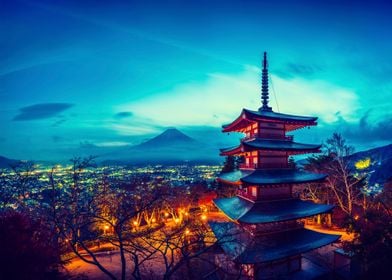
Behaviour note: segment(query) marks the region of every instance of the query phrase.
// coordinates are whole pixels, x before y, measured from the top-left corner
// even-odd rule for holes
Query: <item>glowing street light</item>
[[[109,228],[109,226],[108,225],[104,225],[103,230],[104,228],[104,235],[106,235],[107,231]]]

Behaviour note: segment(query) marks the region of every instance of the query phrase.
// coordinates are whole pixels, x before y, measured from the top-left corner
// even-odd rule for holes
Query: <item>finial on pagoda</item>
[[[265,51],[264,53],[262,69],[262,85],[261,87],[262,91],[261,93],[262,107],[259,108],[259,110],[270,111],[272,111],[272,108],[268,106],[269,93],[268,92],[268,69],[267,54]]]

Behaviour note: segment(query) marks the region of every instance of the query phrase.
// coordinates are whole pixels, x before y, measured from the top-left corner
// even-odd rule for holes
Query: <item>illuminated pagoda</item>
[[[289,115],[275,112],[268,105],[268,74],[266,53],[264,53],[262,76],[262,91],[261,95],[262,105],[257,111],[243,109],[239,117],[229,124],[223,126],[223,132],[240,132],[245,134],[238,146],[220,150],[222,156],[241,156],[244,160],[237,170],[226,173],[222,173],[218,179],[222,184],[230,184],[238,187],[236,196],[228,198],[218,198],[214,200],[215,205],[224,213],[228,220],[221,222],[210,222],[211,227],[224,253],[221,261],[217,261],[219,265],[223,264],[227,259],[237,264],[248,277],[255,279],[269,279],[285,275],[289,278],[292,272],[301,271],[302,254],[332,243],[338,240],[340,236],[321,233],[304,228],[304,219],[310,217],[322,214],[331,213],[333,206],[301,200],[293,195],[293,186],[313,182],[322,182],[327,175],[307,172],[296,169],[294,165],[290,163],[289,157],[294,155],[319,152],[321,145],[302,144],[293,141],[293,137],[285,133],[303,128],[317,125],[317,118],[313,117]]]

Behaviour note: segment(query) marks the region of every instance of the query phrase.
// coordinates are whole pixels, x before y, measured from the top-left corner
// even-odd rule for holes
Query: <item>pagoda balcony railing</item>
[[[241,169],[254,169],[258,168],[258,164],[254,163],[256,164],[240,164],[239,167]]]
[[[249,164],[243,163],[239,165],[240,170],[241,169],[270,169],[281,168],[285,168],[290,169],[295,168],[295,164],[291,163],[255,163]]]
[[[241,141],[242,142],[249,141],[253,140],[257,138],[265,139],[280,140],[293,141],[293,135],[287,135],[283,136],[270,134],[253,134],[255,135],[247,136],[246,136],[240,139]]]
[[[245,198],[249,199],[253,201],[255,201],[257,197],[254,196],[246,191],[244,190],[246,189],[239,189],[237,192],[237,194]]]

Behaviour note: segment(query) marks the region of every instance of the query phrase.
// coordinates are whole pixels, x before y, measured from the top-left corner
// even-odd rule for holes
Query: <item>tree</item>
[[[53,279],[61,264],[60,257],[60,252],[56,243],[51,242],[51,233],[40,220],[35,221],[31,219],[26,215],[12,210],[8,210],[0,213],[0,246],[2,250],[0,260],[0,279]]]
[[[134,267],[136,271],[140,261],[135,257],[139,248],[132,241],[140,236],[156,229],[152,227],[140,228],[140,222],[142,218],[147,216],[146,211],[152,211],[157,203],[161,202],[165,195],[158,190],[152,192],[134,185],[127,185],[122,182],[116,185],[109,184],[105,175],[99,175],[89,168],[93,166],[91,158],[85,159],[72,159],[72,167],[69,171],[69,180],[57,179],[54,170],[50,173],[50,183],[53,195],[47,209],[50,214],[49,220],[51,221],[53,229],[58,233],[59,241],[70,248],[75,255],[85,262],[96,266],[111,279],[117,279],[114,274],[110,271],[100,262],[93,245],[98,242],[105,244],[110,244],[112,248],[116,250],[120,256],[121,264],[121,279],[127,279],[128,254],[133,255]],[[88,182],[99,182],[94,184],[90,186]],[[61,192],[57,191],[61,184]]]
[[[315,172],[327,174],[328,176],[325,182],[325,186],[328,190],[323,193],[327,195],[321,199],[328,199],[333,198],[332,202],[337,204],[342,211],[348,216],[352,217],[355,206],[363,205],[364,199],[362,188],[365,184],[366,174],[358,177],[354,176],[352,168],[350,167],[349,158],[348,158],[354,150],[352,146],[347,145],[345,139],[339,133],[334,133],[331,138],[327,139],[326,143],[324,146],[324,155],[314,157],[309,160],[309,164],[304,168]],[[315,194],[314,190],[310,189],[309,192]]]

